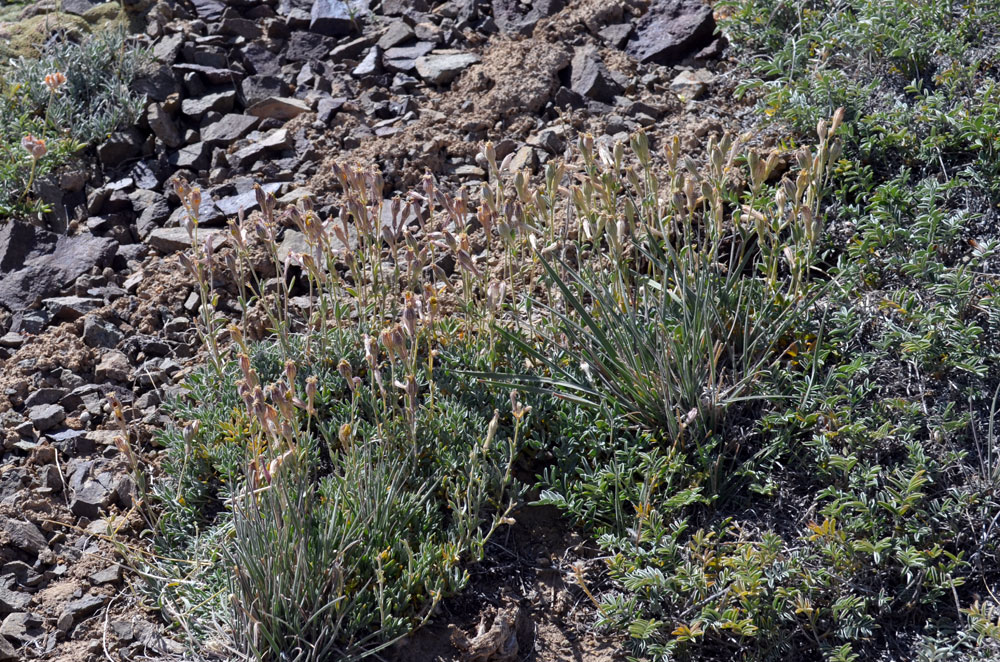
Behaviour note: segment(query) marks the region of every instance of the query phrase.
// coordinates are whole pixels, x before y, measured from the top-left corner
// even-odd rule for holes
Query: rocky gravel
[[[198,293],[176,258],[192,245],[172,182],[180,178],[202,187],[201,232],[222,238],[227,219],[256,209],[255,182],[285,202],[311,196],[320,215],[335,214],[338,200],[329,163],[353,161],[381,168],[389,197],[431,172],[449,189],[476,185],[486,174],[476,157],[484,140],[493,140],[499,159],[511,155],[515,166],[538,173],[552,159],[563,158],[585,130],[609,146],[644,128],[655,142],[676,132],[694,153],[707,135],[740,125],[727,82],[724,38],[717,33],[711,7],[695,0],[161,0],[145,7],[145,32],[139,38],[152,47],[155,62],[134,87],[148,96],[147,110],[137,126],[123,128],[37,188],[53,211],[38,219],[10,220],[0,229],[0,659],[76,660],[166,658],[181,652],[158,613],[135,608],[112,536],[133,541],[145,524],[134,511],[136,491],[118,446],[109,397],[120,400],[135,445],[155,461],[154,431],[166,424],[159,403],[175,394],[200,351],[192,320],[197,316]],[[66,11],[88,10],[93,3],[66,1]],[[296,234],[288,229],[282,239],[290,251]],[[516,659],[532,653],[525,642]]]

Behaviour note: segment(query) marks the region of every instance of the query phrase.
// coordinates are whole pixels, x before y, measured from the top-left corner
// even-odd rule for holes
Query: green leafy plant
[[[31,183],[67,162],[88,144],[102,139],[119,127],[133,123],[144,108],[144,98],[131,90],[131,83],[149,61],[149,52],[133,44],[124,29],[116,27],[95,33],[79,44],[67,39],[55,42],[37,58],[22,57],[0,65],[0,217],[42,211],[40,202],[22,194],[30,189]],[[47,153],[37,159],[21,147],[22,139],[29,135],[47,144]],[[63,81],[54,86],[48,83],[54,75],[64,77]]]

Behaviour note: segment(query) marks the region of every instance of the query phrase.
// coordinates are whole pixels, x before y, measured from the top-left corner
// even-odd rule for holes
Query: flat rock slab
[[[104,596],[89,594],[68,603],[65,607],[64,613],[68,614],[75,622],[92,614],[105,605],[110,599]]]
[[[242,37],[249,40],[255,39],[261,36],[261,29],[256,22],[248,19],[231,17],[223,20],[219,26],[219,33],[224,35]]]
[[[210,163],[211,147],[209,143],[202,141],[185,146],[168,156],[168,162],[176,168],[181,169],[188,168],[194,170],[206,170]]]
[[[226,5],[218,0],[192,0],[191,3],[194,7],[198,17],[206,21],[215,21],[222,17]]]
[[[114,493],[98,480],[88,478],[77,488],[73,490],[73,497],[70,503],[70,510],[75,514],[92,520],[97,518],[100,514],[101,510],[106,508],[112,501]]]
[[[277,119],[282,121],[292,119],[303,113],[311,111],[310,105],[298,99],[287,97],[269,97],[254,104],[247,109],[247,113],[259,118],[270,118]]]
[[[24,405],[29,408],[39,405],[46,405],[56,403],[65,397],[69,392],[63,388],[41,388],[31,393],[24,401]]]
[[[102,164],[114,168],[120,166],[122,162],[140,156],[144,139],[134,127],[111,133],[111,136],[97,147],[97,155]]]
[[[302,31],[297,31],[292,33],[282,54],[286,60],[293,62],[314,62],[326,58],[336,43],[334,40],[319,34]],[[272,58],[277,61],[277,57]]]
[[[5,546],[9,545],[15,548],[30,554],[36,555],[48,548],[47,540],[35,524],[27,521],[17,520],[4,517],[0,519],[0,541]]]
[[[116,350],[112,350],[103,354],[102,358],[95,368],[95,376],[98,381],[108,381],[127,382],[130,366],[128,359],[122,352]]]
[[[381,58],[380,47],[376,45],[372,47],[358,65],[351,72],[353,76],[360,78],[380,74],[382,69],[381,64]]]
[[[31,595],[23,592],[12,589],[15,579],[13,574],[6,574],[0,582],[0,611],[7,613],[23,610],[27,608],[32,599]]]
[[[248,115],[229,113],[201,130],[201,137],[204,142],[216,144],[232,142],[242,137],[255,127],[259,121],[259,117]]]
[[[183,63],[173,65],[174,70],[182,73],[187,72],[192,72],[197,73],[204,77],[209,84],[216,85],[221,85],[240,80],[242,76],[241,72],[226,68],[220,68],[203,65]]]
[[[28,416],[32,423],[39,432],[44,432],[54,427],[60,423],[65,419],[66,415],[65,409],[61,405],[55,404],[42,404],[31,407],[28,411]]]
[[[284,263],[292,253],[301,253],[310,254],[312,250],[307,241],[304,234],[296,230],[289,229],[284,232],[282,241],[277,250],[277,256],[280,262]],[[340,239],[331,236],[329,249],[335,254],[340,254],[348,249],[353,250],[357,248],[357,236],[354,227],[350,226],[347,238],[350,246],[345,245]]]
[[[383,64],[387,69],[398,72],[405,72],[413,70],[417,59],[430,53],[434,50],[436,44],[428,41],[419,41],[413,44],[405,46],[399,46],[386,50],[382,55],[382,60]]]
[[[633,36],[626,45],[626,53],[644,63],[652,62],[664,65],[672,65],[711,42],[716,25],[711,7],[700,0],[654,0],[646,14],[637,22]]]
[[[416,59],[415,66],[418,74],[430,84],[441,85],[449,83],[463,71],[473,64],[480,62],[480,57],[472,53],[453,50],[437,50]]]
[[[606,67],[595,49],[582,47],[575,50],[571,65],[571,90],[581,96],[604,102],[610,102],[623,91],[624,87]]]
[[[94,297],[83,297],[72,295],[67,296],[47,298],[43,300],[43,305],[55,318],[72,321],[77,319],[89,312],[104,305],[103,299]]]
[[[124,339],[124,334],[113,324],[109,321],[98,318],[94,316],[88,316],[84,318],[84,324],[83,339],[85,344],[90,347],[98,347],[113,348]]]
[[[269,97],[281,97],[290,92],[290,86],[280,77],[273,75],[253,75],[243,80],[240,87],[245,105],[250,106]]]
[[[287,129],[281,128],[273,131],[264,136],[258,143],[266,149],[273,150],[279,150],[290,149],[293,144],[292,138],[288,133]]]
[[[216,205],[222,213],[231,216],[236,215],[241,208],[246,212],[250,211],[258,207],[257,198],[255,190],[251,190],[221,199],[216,201]],[[262,184],[261,189],[266,193],[274,193],[282,187],[280,182]]]
[[[402,20],[396,20],[391,24],[378,40],[377,45],[384,50],[392,48],[413,38],[415,33],[412,27]]]
[[[315,0],[311,7],[309,29],[314,32],[328,36],[343,36],[351,33],[359,24],[360,20],[364,18],[368,12],[369,6],[368,0]]]
[[[155,136],[161,140],[167,147],[176,148],[180,146],[183,142],[182,134],[174,121],[164,109],[162,104],[158,103],[152,103],[147,110],[147,120]]]
[[[203,196],[200,207],[197,211],[197,220],[200,225],[209,225],[224,220],[223,216],[212,199],[208,196]],[[180,206],[173,211],[167,221],[165,226],[174,228],[183,226],[187,221],[188,212],[184,206]]]
[[[0,337],[0,347],[15,349],[21,348],[25,341],[25,337],[21,334],[14,332],[9,332]]]
[[[0,626],[0,636],[22,642],[27,642],[36,638],[42,634],[41,626],[43,621],[35,614],[24,612],[15,612],[6,616]]]
[[[0,272],[0,305],[12,311],[24,310],[40,299],[57,294],[69,286],[78,278],[96,266],[102,268],[109,265],[118,248],[118,243],[111,239],[84,235],[70,236],[58,236],[43,230],[38,230],[40,241],[51,247],[51,251],[37,256],[34,251],[28,253],[22,267],[5,274]],[[55,241],[48,243],[49,235],[56,236]]]
[[[714,76],[710,71],[703,69],[692,71],[683,71],[674,78],[670,85],[670,90],[679,96],[685,99],[696,99],[702,95],[710,84],[714,81]]]
[[[185,228],[157,228],[150,233],[147,243],[162,253],[171,253],[192,247],[192,239]],[[198,240],[203,243],[210,237],[214,238],[213,246],[217,248],[221,244],[220,239],[225,238],[225,231],[220,229],[210,229],[200,228],[198,232]]]
[[[54,250],[57,239],[57,235],[26,222],[14,219],[0,225],[0,273],[11,271],[22,268],[28,260],[44,255]]]
[[[167,63],[173,63],[177,58],[177,56],[184,42],[184,34],[180,32],[163,36],[153,45],[153,55],[156,61]]]
[[[228,113],[234,106],[236,99],[236,92],[231,90],[218,93],[205,95],[201,97],[185,99],[182,103],[181,110],[184,115],[192,118],[199,119],[206,113],[212,111],[223,113]]]

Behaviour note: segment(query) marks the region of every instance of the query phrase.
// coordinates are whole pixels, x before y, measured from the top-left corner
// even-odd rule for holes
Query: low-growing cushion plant
[[[119,127],[133,123],[144,107],[144,97],[132,91],[130,85],[149,60],[149,52],[131,42],[125,29],[119,26],[111,26],[77,42],[67,38],[55,41],[34,57],[24,56],[0,64],[0,218],[42,211],[44,205],[31,190],[34,182],[73,158],[89,144],[102,140]],[[37,159],[21,143],[28,136],[45,147]]]
[[[467,307],[468,317],[443,317],[435,288],[388,298],[409,276],[407,269],[370,270],[381,254],[381,236],[366,236],[345,253],[334,247],[334,224],[322,224],[306,203],[278,215],[274,197],[259,192],[262,215],[231,224],[232,248],[222,260],[197,239],[198,190],[181,185],[178,191],[190,211],[187,224],[199,249],[185,263],[203,291],[202,332],[209,358],[208,366],[188,379],[188,393],[169,407],[178,425],[164,433],[164,475],[144,497],[155,538],[152,551],[137,564],[149,592],[202,655],[241,655],[264,660],[350,659],[375,654],[428,619],[440,601],[463,587],[468,578],[464,564],[480,559],[492,534],[507,522],[521,492],[513,479],[513,465],[521,447],[542,434],[541,420],[515,391],[480,386],[469,372],[509,368],[510,349]],[[369,205],[378,177],[354,169],[343,173],[356,228],[370,228],[381,211]],[[268,284],[251,265],[261,249],[284,274],[297,262],[305,290],[319,294],[303,316],[285,306],[297,286],[293,277]],[[242,310],[237,323],[224,330],[219,324],[213,283],[223,271]],[[310,250],[279,262],[277,235],[284,220],[307,234]],[[343,281],[336,264],[350,264],[357,281]],[[263,293],[277,287],[276,299]]]
[[[187,616],[206,625],[214,614],[231,638],[230,646],[261,659],[345,659],[381,648],[427,618],[436,604],[467,581],[460,562],[478,558],[491,531],[508,517],[511,463],[529,422],[511,412],[509,393],[484,393],[456,374],[454,366],[477,360],[470,346],[445,347],[428,383],[421,377],[418,390],[436,389],[438,395],[409,409],[410,395],[388,382],[382,391],[374,370],[394,371],[399,366],[366,363],[364,339],[349,332],[326,346],[338,360],[307,355],[305,339],[292,338],[290,356],[275,341],[245,346],[239,360],[226,363],[221,375],[210,368],[189,380],[190,396],[177,402],[172,413],[188,425],[163,436],[169,454],[164,468],[170,480],[157,486],[159,550],[165,558],[188,557],[189,561],[161,561],[150,576],[177,576],[209,549],[221,566],[205,566],[182,582],[154,583],[163,601],[187,612],[202,596],[213,597]]]

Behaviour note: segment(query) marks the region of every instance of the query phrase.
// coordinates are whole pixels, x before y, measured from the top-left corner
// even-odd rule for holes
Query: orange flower
[[[21,145],[30,155],[36,161],[42,158],[47,152],[46,141],[42,138],[37,138],[30,133],[22,138]]]
[[[67,80],[65,76],[62,72],[56,71],[55,72],[48,74],[44,77],[44,83],[50,90],[50,92],[55,93]]]

